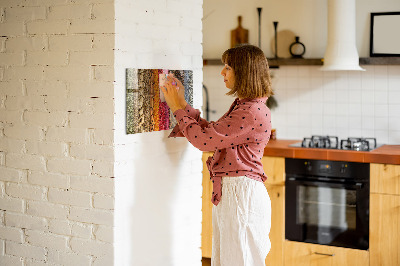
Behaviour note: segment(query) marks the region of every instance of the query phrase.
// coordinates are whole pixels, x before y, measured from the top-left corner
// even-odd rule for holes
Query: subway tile
[[[374,68],[374,75],[375,79],[378,78],[387,78],[388,70],[388,66],[386,65],[375,65]]]
[[[334,103],[325,103],[323,107],[323,114],[326,115],[335,115],[336,113],[336,107]]]
[[[377,91],[386,91],[388,88],[388,79],[386,78],[375,78],[374,83],[374,90]]]
[[[336,102],[339,103],[346,103],[346,104],[350,102],[349,95],[349,91],[347,90],[337,90],[336,93]]]
[[[395,144],[399,144],[400,142],[400,130],[396,130],[398,131],[389,131],[389,138],[387,143]]]
[[[349,129],[361,129],[362,127],[362,121],[360,116],[350,116],[348,117],[349,125]]]
[[[362,90],[361,96],[362,98],[362,102],[363,104],[367,104],[374,103],[374,91],[372,90],[373,91],[367,90]]]
[[[391,117],[400,117],[400,104],[389,104],[388,107],[388,116]]]
[[[320,71],[323,73],[323,77],[326,78],[335,78],[335,71]]]
[[[374,88],[374,81],[373,76],[363,76],[361,82],[361,86],[362,90],[373,90]]]
[[[389,118],[387,117],[375,117],[374,122],[375,130],[385,130],[387,131],[389,127],[388,122],[389,124]]]
[[[389,108],[387,104],[375,104],[374,109],[375,107],[375,117],[387,117],[389,113]],[[400,114],[400,110],[398,110],[399,112]]]
[[[374,105],[370,104],[364,104],[360,107],[362,107],[361,110],[362,113],[360,114],[364,117],[370,117],[370,118],[374,116]]]
[[[335,85],[338,90],[347,90],[349,86],[349,80],[347,75],[347,71],[346,73],[345,71],[346,75],[344,74],[341,75],[336,78],[336,83]]]
[[[389,76],[388,81],[388,90],[395,91],[396,91],[400,90],[400,74],[397,76]]]
[[[322,86],[323,88],[324,81],[322,77],[311,77],[310,82],[310,87],[315,90],[321,90]]]
[[[312,70],[311,69],[310,67],[299,67],[298,70],[298,77],[303,77],[301,78],[309,79],[311,75]]]
[[[323,108],[324,104],[320,101],[312,101],[311,104],[311,113],[312,115],[319,114],[322,116],[323,110]]]
[[[348,94],[348,98],[350,103],[361,103],[362,101],[362,91],[360,90],[349,90]]]
[[[400,117],[389,117],[389,130],[394,131],[400,131]]]
[[[298,88],[299,86],[298,82],[298,78],[296,77],[287,77],[286,80],[286,84],[287,88],[291,89]]]
[[[353,90],[358,91],[356,90],[361,90],[361,77],[359,76],[355,76],[357,77],[349,77],[348,84],[348,86],[349,90]]]
[[[326,103],[330,102],[331,103],[336,101],[336,93],[335,88],[333,88],[329,85],[328,85],[324,87],[323,94],[323,101]]]
[[[349,112],[348,114],[352,116],[361,116],[362,110],[362,105],[359,103],[351,103],[353,104],[349,104]]]
[[[308,77],[299,76],[298,81],[298,87],[300,88],[304,88],[309,89],[310,87],[310,78]]]
[[[286,69],[286,71],[285,76],[288,77],[297,77],[298,75],[298,67],[296,66],[288,66],[284,68]]]
[[[384,104],[388,102],[388,92],[386,91],[375,91],[374,96],[374,100],[375,104]]]
[[[375,129],[374,134],[374,136],[377,140],[377,145],[384,144],[388,143],[389,136],[388,131],[387,129],[381,130],[383,129]]]
[[[337,129],[335,128],[336,122],[336,118],[338,118],[334,115],[324,115],[323,126],[324,129],[329,131],[325,134],[334,134],[332,130],[332,133],[329,130]]]
[[[360,128],[351,128],[353,127],[349,128],[349,132],[348,137],[358,137],[362,136],[362,129]]]
[[[349,112],[348,109],[349,111],[349,105],[344,103],[336,103],[336,114],[339,116],[347,116]]]
[[[392,66],[388,66],[388,76],[395,76],[399,77],[400,75],[400,65],[394,65]]]
[[[336,127],[339,129],[345,129],[347,130],[349,126],[348,120],[349,122],[348,116],[342,115],[337,115],[336,120]]]
[[[322,78],[323,76],[323,72],[325,72],[320,70],[321,66],[311,66],[309,67],[310,69],[310,77],[313,78]]]
[[[389,91],[388,94],[388,103],[391,104],[400,104],[400,90],[396,91]]]

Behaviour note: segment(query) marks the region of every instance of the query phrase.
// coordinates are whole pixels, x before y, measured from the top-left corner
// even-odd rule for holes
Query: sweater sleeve
[[[218,122],[210,123],[206,126],[201,125],[198,121],[191,117],[183,110],[179,109],[174,114],[178,122],[180,131],[189,141],[194,146],[202,151],[208,151],[227,148],[253,141],[251,132],[256,132],[254,130],[256,126],[262,126],[262,124],[257,125],[257,121],[254,116],[249,110],[239,109],[234,110],[228,115],[220,119]]]
[[[200,111],[187,104],[185,108],[183,109],[189,117],[193,118],[193,119],[199,123],[199,125],[203,127],[208,126],[209,122],[206,120],[200,117]],[[184,136],[180,130],[179,125],[178,123],[173,129],[168,137],[184,137]]]

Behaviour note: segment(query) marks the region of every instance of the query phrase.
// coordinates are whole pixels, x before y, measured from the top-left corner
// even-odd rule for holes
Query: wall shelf
[[[363,65],[400,65],[400,57],[369,57],[365,58],[360,58],[360,64]]]
[[[268,61],[271,68],[276,68],[280,66],[307,65],[322,65],[323,63],[322,58],[279,58],[277,59],[273,58],[269,58]],[[360,65],[400,65],[400,57],[368,57],[359,59]],[[206,66],[219,65],[223,65],[220,59],[203,59],[203,65]]]

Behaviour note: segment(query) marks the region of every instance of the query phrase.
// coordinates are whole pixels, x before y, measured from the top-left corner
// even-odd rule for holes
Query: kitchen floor
[[[211,266],[211,259],[209,258],[204,258],[203,256],[202,261],[202,266]]]

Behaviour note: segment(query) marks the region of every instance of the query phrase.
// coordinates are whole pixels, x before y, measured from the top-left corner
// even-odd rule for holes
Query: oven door
[[[354,183],[323,181],[317,179],[310,181],[310,178],[286,177],[286,200],[285,213],[286,217],[285,230],[286,239],[296,241],[352,248],[367,250],[369,246],[369,187],[368,183]]]

